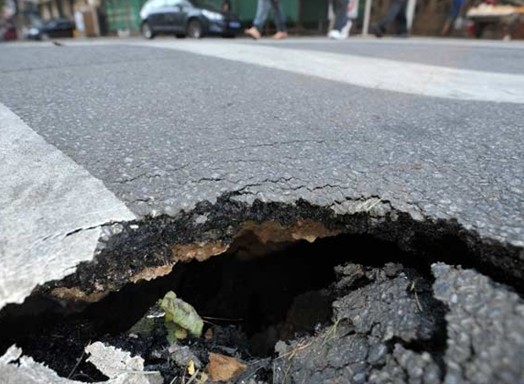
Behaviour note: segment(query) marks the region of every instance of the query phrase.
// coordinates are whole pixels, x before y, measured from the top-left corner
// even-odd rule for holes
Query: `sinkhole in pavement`
[[[406,279],[413,278],[413,270],[426,287],[431,285],[430,258],[402,251],[392,242],[381,240],[369,235],[343,235],[317,240],[313,243],[298,241],[293,243],[267,244],[257,243],[256,237],[247,234],[237,239],[228,252],[201,262],[178,263],[171,274],[152,281],[128,285],[99,302],[88,306],[79,312],[65,314],[59,305],[35,297],[0,320],[1,344],[0,354],[14,342],[28,355],[52,368],[61,376],[83,381],[101,381],[105,379],[90,363],[86,363],[83,349],[91,342],[101,340],[143,356],[148,369],[161,371],[166,382],[171,382],[176,371],[166,354],[168,346],[164,329],[160,327],[147,336],[130,334],[129,329],[169,290],[175,291],[180,298],[194,306],[205,322],[204,333],[200,340],[190,339],[180,342],[192,346],[199,359],[205,362],[209,351],[241,357],[244,361],[275,356],[275,343],[314,333],[332,324],[332,302],[349,289],[340,286],[342,266],[348,263],[361,265],[373,274],[372,267],[385,268],[386,263],[400,263],[398,269],[406,271]],[[421,291],[416,299],[443,318],[443,307],[432,298],[430,289]],[[464,248],[451,242],[447,246],[449,258],[464,259]],[[350,288],[355,291],[371,280],[362,274]],[[432,348],[442,350],[442,334],[427,343]],[[268,380],[272,375],[270,367],[258,371],[259,378]],[[40,314],[32,315],[39,307],[44,309]]]

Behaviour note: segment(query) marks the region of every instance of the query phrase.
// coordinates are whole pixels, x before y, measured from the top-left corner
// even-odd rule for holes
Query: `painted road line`
[[[135,215],[98,180],[56,148],[48,143],[5,106],[0,104],[0,308],[9,303],[21,303],[38,284],[61,278],[72,273],[79,262],[92,260],[101,232],[100,225],[114,221],[126,221],[134,219]]]
[[[487,49],[494,48],[498,49],[519,50],[524,49],[524,42],[517,40],[508,41],[496,40],[448,39],[419,37],[412,37],[408,39],[400,39],[396,37],[386,37],[378,39],[374,37],[353,36],[346,40],[340,41],[327,39],[324,37],[307,37],[291,38],[276,42],[268,40],[260,42],[263,44],[288,45],[293,45],[298,43],[312,45],[338,45],[345,44],[349,46],[354,45],[362,45],[395,46],[401,48],[405,46],[419,46],[423,47],[434,46],[439,46],[461,48],[482,48]],[[250,38],[249,40],[240,40],[234,42],[239,43],[254,44]]]
[[[336,81],[368,88],[450,99],[524,104],[524,75],[497,73],[460,69],[375,58],[326,52],[277,48],[252,44],[244,44],[212,41],[208,42],[176,42],[160,41],[143,43],[137,42],[128,45],[173,49],[218,58],[257,65]]]

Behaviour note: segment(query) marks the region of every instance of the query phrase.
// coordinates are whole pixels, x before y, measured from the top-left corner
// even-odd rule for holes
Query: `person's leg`
[[[407,14],[407,2],[406,0],[402,0],[401,2],[401,6],[397,15],[396,22],[397,20],[397,35],[402,36],[407,36],[408,32],[407,21],[406,12]]]
[[[348,38],[350,34],[350,32],[352,25],[352,20],[350,19],[348,19],[347,23],[341,31],[341,33],[344,38]]]
[[[347,12],[348,4],[349,0],[334,0],[333,5],[333,9],[335,14],[335,18],[334,23],[332,29],[329,31],[328,36],[330,38],[340,40],[344,39],[348,36],[341,32],[346,25],[348,21]]]
[[[283,39],[287,38],[286,25],[286,20],[284,11],[282,5],[282,0],[271,0],[274,15],[275,23],[277,30],[276,34],[272,36],[275,39]]]
[[[401,9],[404,2],[403,0],[390,0],[388,10],[386,16],[377,24],[377,28],[381,34],[385,33],[392,22],[394,22]]]
[[[269,13],[271,6],[271,0],[258,0],[257,5],[257,11],[255,19],[253,23],[253,24],[261,33],[263,29]]]
[[[335,10],[334,8],[335,14],[335,21],[333,29],[338,31],[340,32],[348,22],[347,12],[349,0],[337,0],[334,2]]]
[[[270,0],[257,0],[257,10],[255,18],[253,22],[253,26],[245,31],[246,34],[255,39],[260,39],[262,31],[268,15],[271,5]]]
[[[455,19],[451,16],[447,18],[442,28],[440,33],[442,36],[446,36],[450,34],[451,30],[453,24]]]
[[[282,32],[286,31],[286,19],[281,0],[271,0],[271,4],[273,8],[274,15],[276,28],[277,28],[277,31],[282,31]]]

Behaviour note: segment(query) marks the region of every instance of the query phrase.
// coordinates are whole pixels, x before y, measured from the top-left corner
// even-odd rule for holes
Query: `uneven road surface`
[[[66,300],[97,301],[128,283],[168,274],[178,259],[203,259],[224,252],[249,221],[259,224],[258,237],[278,237],[277,231],[291,232],[275,242],[330,237],[339,234],[367,234],[402,245],[405,250],[429,253],[431,262],[470,265],[471,271],[433,263],[434,297],[451,307],[448,318],[460,319],[455,328],[448,324],[448,346],[437,363],[436,382],[517,382],[524,382],[523,302],[521,296],[524,271],[524,43],[514,42],[420,39],[351,39],[339,43],[320,38],[292,38],[280,42],[220,39],[183,40],[166,37],[153,40],[117,39],[80,42],[3,44],[0,49],[0,307],[21,302],[32,293],[47,294]],[[488,308],[498,307],[503,317],[490,323],[472,309],[453,310],[462,285],[468,285],[482,297]],[[486,353],[486,361],[474,362],[487,340],[466,333],[477,326],[480,332],[499,332],[499,343]],[[431,369],[416,374],[406,368],[404,380],[432,381]],[[468,256],[456,261],[444,254],[446,248],[463,249]],[[124,261],[88,263],[106,252]],[[395,347],[390,352],[401,366],[404,354]],[[173,245],[198,244],[200,248],[182,250]],[[369,369],[365,376],[351,373],[354,383],[371,375]],[[462,341],[466,346],[462,354],[451,351]],[[128,261],[139,252],[149,261]],[[278,230],[263,226],[263,222],[279,222]],[[475,363],[488,368],[478,377]],[[174,259],[166,260],[166,247],[173,250]],[[473,326],[461,322],[465,312]],[[451,342],[454,329],[462,336]],[[307,382],[299,373],[292,380]],[[477,278],[467,273],[483,271]]]

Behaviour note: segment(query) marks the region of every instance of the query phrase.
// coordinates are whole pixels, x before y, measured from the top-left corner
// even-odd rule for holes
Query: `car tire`
[[[176,34],[175,37],[178,38],[186,38],[186,34]]]
[[[141,32],[143,37],[147,39],[152,39],[154,38],[154,34],[153,31],[148,23],[149,22],[144,22],[141,27]]]
[[[204,33],[202,24],[199,20],[195,19],[191,19],[188,23],[186,33],[187,36],[191,38],[195,38],[197,39],[203,37]]]

